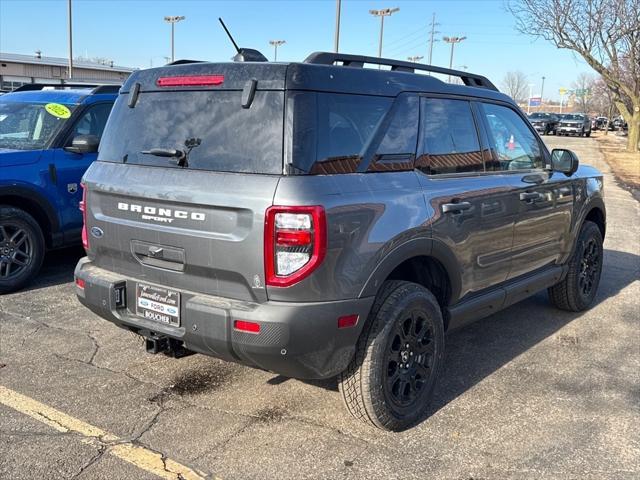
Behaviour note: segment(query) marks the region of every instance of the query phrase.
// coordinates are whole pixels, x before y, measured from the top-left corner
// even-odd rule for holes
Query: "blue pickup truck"
[[[96,158],[100,138],[119,89],[117,85],[88,86],[82,85],[67,85],[55,88],[38,84],[28,84],[0,97],[0,294],[16,290],[26,285],[39,271],[46,251],[81,242],[82,214],[78,207],[82,198],[81,179],[86,169]]]

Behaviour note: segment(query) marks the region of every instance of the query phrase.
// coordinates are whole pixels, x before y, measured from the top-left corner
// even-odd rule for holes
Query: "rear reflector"
[[[240,331],[251,333],[256,333],[256,334],[260,332],[260,325],[259,323],[240,320],[234,320],[234,329]]]
[[[355,314],[344,316],[338,318],[338,329],[353,327],[357,325],[359,319],[359,315]]]
[[[156,80],[156,85],[160,87],[187,86],[194,86],[221,85],[224,81],[224,75],[196,75],[194,76],[160,77]]]
[[[75,281],[76,286],[80,288],[80,289],[84,289],[85,287],[85,280],[84,280],[80,278],[76,278]]]

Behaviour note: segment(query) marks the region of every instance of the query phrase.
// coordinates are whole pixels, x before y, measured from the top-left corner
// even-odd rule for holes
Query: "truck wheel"
[[[38,273],[44,257],[45,245],[42,230],[32,216],[22,210],[12,207],[0,206],[0,294],[11,292],[19,289],[25,285]]]
[[[368,424],[385,430],[400,431],[410,427],[422,419],[426,413],[443,360],[444,350],[444,331],[441,310],[435,298],[427,289],[417,284],[403,281],[389,281],[384,283],[374,303],[366,326],[359,339],[354,358],[339,378],[340,390],[347,408],[354,417]]]
[[[590,137],[591,133],[591,131],[587,131],[585,134],[585,137]]]
[[[590,221],[585,221],[582,227],[573,253],[569,262],[569,267],[566,277],[560,282],[547,290],[552,304],[559,309],[576,312],[584,310],[590,306],[596,294],[600,279],[603,260],[603,241],[601,233],[597,225]]]

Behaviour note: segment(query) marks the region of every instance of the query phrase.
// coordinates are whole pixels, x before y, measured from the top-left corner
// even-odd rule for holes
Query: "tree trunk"
[[[628,139],[627,150],[631,152],[638,152],[640,147],[639,148],[640,136],[640,111],[634,109],[633,115],[628,122]],[[638,109],[638,106],[635,106],[635,109]]]

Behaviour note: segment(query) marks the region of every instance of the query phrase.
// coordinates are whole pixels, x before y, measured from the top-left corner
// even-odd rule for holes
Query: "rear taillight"
[[[326,251],[327,238],[326,225],[326,216],[323,206],[304,206],[298,207],[272,206],[267,209],[265,221],[265,262],[266,284],[273,286],[286,287],[298,282],[309,275],[323,261]]]
[[[83,224],[81,234],[82,240],[82,244],[86,252],[89,248],[89,244],[87,228],[87,210],[86,201],[87,189],[85,184],[81,182],[82,194],[82,199],[79,204],[79,208],[82,213],[83,220]]]

